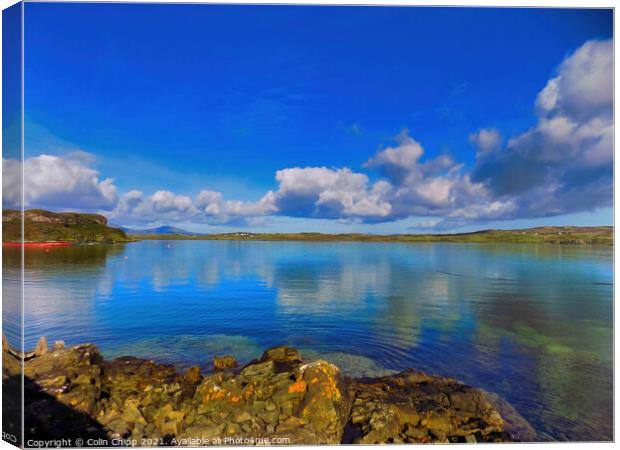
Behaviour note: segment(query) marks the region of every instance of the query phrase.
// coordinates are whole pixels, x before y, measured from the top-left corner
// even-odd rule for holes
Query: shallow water
[[[282,344],[294,345],[310,356],[320,355],[337,363],[353,376],[380,375],[409,367],[453,377],[503,396],[532,424],[543,440],[612,440],[613,248],[507,244],[445,244],[248,242],[222,241],[146,241],[124,245],[26,250],[25,296],[26,344],[30,349],[41,335],[75,344],[92,341],[109,357],[130,354],[186,367],[197,363],[207,367],[212,354],[232,353],[242,362],[259,356],[266,347]],[[5,295],[16,291],[19,249],[5,249]],[[15,320],[15,311],[4,307],[5,321]]]

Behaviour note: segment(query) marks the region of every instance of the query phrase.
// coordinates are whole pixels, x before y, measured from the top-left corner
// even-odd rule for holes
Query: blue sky
[[[33,194],[29,206],[101,211],[117,223],[139,226],[173,222],[197,230],[225,231],[231,229],[397,232],[423,229],[450,230],[554,224],[611,224],[611,147],[604,142],[610,127],[611,92],[588,92],[601,84],[578,81],[590,77],[607,79],[605,60],[613,30],[611,10],[260,6],[73,4],[27,3],[26,8],[25,53],[26,158],[33,158],[32,170],[69,171],[78,181],[68,184],[61,175],[44,183],[33,177],[33,192],[46,187],[46,195]],[[550,144],[547,123],[557,124],[564,118],[573,125],[571,134],[603,122],[596,135],[572,142],[570,151]],[[542,193],[515,186],[503,187],[490,174],[500,171],[505,179],[520,178],[525,169],[527,182],[551,196],[542,205],[534,202]],[[531,156],[552,153],[577,161],[582,158],[592,170],[578,173],[554,156],[542,161]],[[555,103],[541,109],[541,93],[554,78],[562,81]],[[572,200],[574,189],[589,190],[597,201]],[[593,138],[608,157],[594,160]],[[592,73],[580,73],[578,67],[596,63]],[[582,98],[601,98],[595,105],[580,103]],[[536,166],[546,174],[535,177]]]

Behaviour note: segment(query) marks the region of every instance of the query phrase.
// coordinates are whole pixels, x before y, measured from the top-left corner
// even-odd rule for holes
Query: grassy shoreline
[[[246,241],[290,241],[313,242],[386,242],[409,243],[442,242],[467,243],[541,243],[575,245],[613,245],[613,226],[578,227],[570,226],[557,227],[553,226],[507,230],[482,230],[464,233],[444,234],[396,234],[388,235],[357,233],[335,234],[310,232],[294,233],[263,233],[241,232],[210,234],[153,234],[127,233],[122,229],[109,226],[106,216],[69,212],[58,213],[39,209],[33,209],[23,212],[12,210],[3,210],[3,243],[21,243],[23,223],[24,241],[29,244],[44,243],[102,243],[133,242],[139,240],[223,240]]]
[[[410,234],[380,235],[356,233],[346,234],[300,233],[227,233],[203,235],[163,234],[133,234],[129,236],[138,240],[223,240],[246,241],[290,241],[313,242],[386,242],[407,243],[442,242],[465,243],[545,243],[563,245],[613,245],[613,227],[609,226],[601,227],[543,227],[514,230],[485,230],[468,233],[448,234]]]

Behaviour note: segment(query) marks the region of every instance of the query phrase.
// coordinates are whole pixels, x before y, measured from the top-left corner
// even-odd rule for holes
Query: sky
[[[613,55],[611,10],[279,6],[26,3],[25,10],[25,139],[24,182],[26,207],[99,212],[116,224],[137,228],[172,224],[193,231],[301,231],[395,233],[404,232],[443,232],[550,225],[610,225],[613,221]],[[20,163],[4,154],[5,207],[16,204],[8,187]]]

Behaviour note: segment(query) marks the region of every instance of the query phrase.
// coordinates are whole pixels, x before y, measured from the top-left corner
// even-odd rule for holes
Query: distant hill
[[[393,242],[413,242],[508,243],[538,243],[580,245],[613,245],[613,226],[579,227],[566,226],[558,227],[553,226],[510,230],[482,230],[473,232],[449,234],[399,234],[387,235],[352,233],[346,234],[300,233],[265,233],[239,232],[215,234],[206,234],[194,233],[172,226],[164,226],[141,230],[108,225],[106,217],[100,215],[69,212],[58,213],[37,209],[25,211],[25,241],[30,242],[124,242],[144,239],[231,240],[274,241],[314,241]],[[13,210],[3,210],[3,242],[20,242],[20,212]]]
[[[96,214],[89,214],[70,212],[57,213],[40,209],[25,210],[24,217],[24,242],[62,242],[107,243],[132,241],[123,230],[108,226],[106,217]],[[3,228],[3,242],[21,242],[21,212],[14,210],[2,210]]]
[[[132,235],[175,235],[196,236],[200,236],[200,234],[191,232],[172,226],[161,226],[156,228],[144,229],[136,229],[128,228],[124,227],[123,229],[127,234]]]
[[[303,233],[262,233],[242,232],[196,235],[189,235],[180,233],[168,234],[142,234],[136,238],[143,239],[244,240],[259,241],[328,241],[339,242],[343,241],[362,242],[445,242],[468,243],[540,243],[574,245],[613,245],[613,226],[579,227],[565,226],[561,227],[549,226],[525,229],[503,230],[483,230],[472,232],[448,234],[400,234],[388,235],[353,233],[345,234]]]

